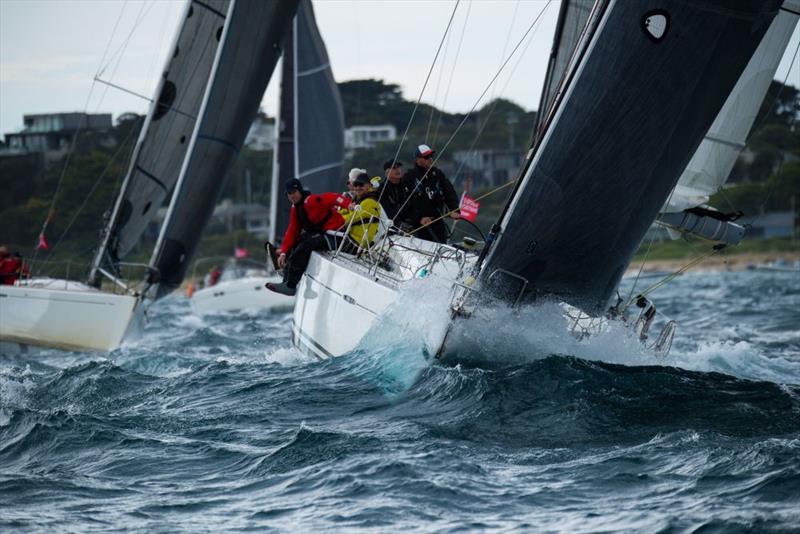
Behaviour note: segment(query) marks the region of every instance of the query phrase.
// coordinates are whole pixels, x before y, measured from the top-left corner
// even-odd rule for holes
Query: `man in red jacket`
[[[312,194],[304,189],[299,179],[294,178],[287,181],[285,187],[287,195],[292,204],[289,223],[282,242],[277,263],[284,273],[284,281],[279,284],[267,283],[266,287],[275,292],[291,296],[295,294],[297,286],[310,260],[312,251],[330,250],[335,243],[324,233],[329,230],[337,230],[343,226],[344,220],[337,208],[347,208],[352,200],[337,193]]]

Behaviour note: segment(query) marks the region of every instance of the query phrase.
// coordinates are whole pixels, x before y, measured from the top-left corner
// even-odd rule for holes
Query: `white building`
[[[348,150],[372,148],[376,146],[376,143],[393,141],[397,139],[397,133],[396,128],[392,125],[357,125],[346,129],[344,137],[345,148]]]

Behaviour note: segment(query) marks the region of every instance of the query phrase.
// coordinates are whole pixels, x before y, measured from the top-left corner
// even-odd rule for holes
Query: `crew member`
[[[8,253],[8,249],[4,246],[0,246],[0,285],[14,285],[17,280],[22,276],[28,276],[29,272],[27,267],[23,261],[21,256],[17,251],[13,255]]]
[[[349,171],[348,176],[347,186],[348,190],[345,194],[351,197],[349,198],[355,199],[357,195],[353,183],[356,177],[363,173],[367,173],[366,169],[353,168]]]
[[[332,244],[325,235],[326,231],[339,229],[344,224],[344,220],[337,210],[350,205],[350,199],[336,193],[312,194],[304,189],[299,179],[294,178],[287,181],[285,187],[288,198],[292,204],[288,226],[283,239],[277,263],[279,268],[283,269],[284,279],[280,284],[267,283],[266,288],[285,295],[294,295],[298,284],[310,260],[312,251],[331,250]]]
[[[359,248],[348,250],[354,252],[370,247],[378,230],[381,213],[381,206],[377,200],[377,195],[372,187],[370,178],[367,173],[360,173],[353,182],[356,194],[356,200],[344,214],[345,228],[350,228],[349,236]]]
[[[458,197],[453,186],[442,171],[433,165],[433,156],[435,152],[428,145],[422,144],[417,147],[414,154],[414,168],[407,171],[403,177],[403,181],[411,190],[407,216],[413,223],[415,228],[419,228],[414,235],[420,238],[441,243],[445,243],[449,237],[447,228],[442,218],[446,212],[451,219],[460,219]]]
[[[402,182],[402,163],[391,159],[384,162],[383,166],[386,179],[379,196],[381,204],[386,214],[393,222],[394,226],[402,229],[409,230],[414,226],[413,221],[409,221],[404,214],[408,213],[406,202],[409,196],[411,190],[407,183]]]

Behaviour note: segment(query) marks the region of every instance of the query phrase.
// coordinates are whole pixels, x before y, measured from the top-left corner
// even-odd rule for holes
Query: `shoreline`
[[[751,252],[736,254],[724,254],[712,256],[689,268],[686,272],[708,272],[743,271],[758,266],[762,266],[777,261],[784,261],[792,264],[800,260],[800,251],[782,251],[778,252]],[[674,272],[682,268],[694,259],[693,256],[679,259],[663,259],[647,260],[642,269],[642,273],[667,272]],[[641,261],[632,261],[624,276],[635,276],[641,265]]]

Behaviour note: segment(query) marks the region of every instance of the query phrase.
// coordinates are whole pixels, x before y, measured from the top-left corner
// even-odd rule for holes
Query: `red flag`
[[[49,246],[46,239],[43,230],[39,235],[39,240],[38,242],[37,249],[41,249],[48,250]]]
[[[460,211],[461,217],[473,223],[476,219],[478,214],[480,203],[465,193],[461,197]]]
[[[248,250],[245,248],[236,247],[235,252],[235,258],[238,259],[242,259],[248,257]]]

